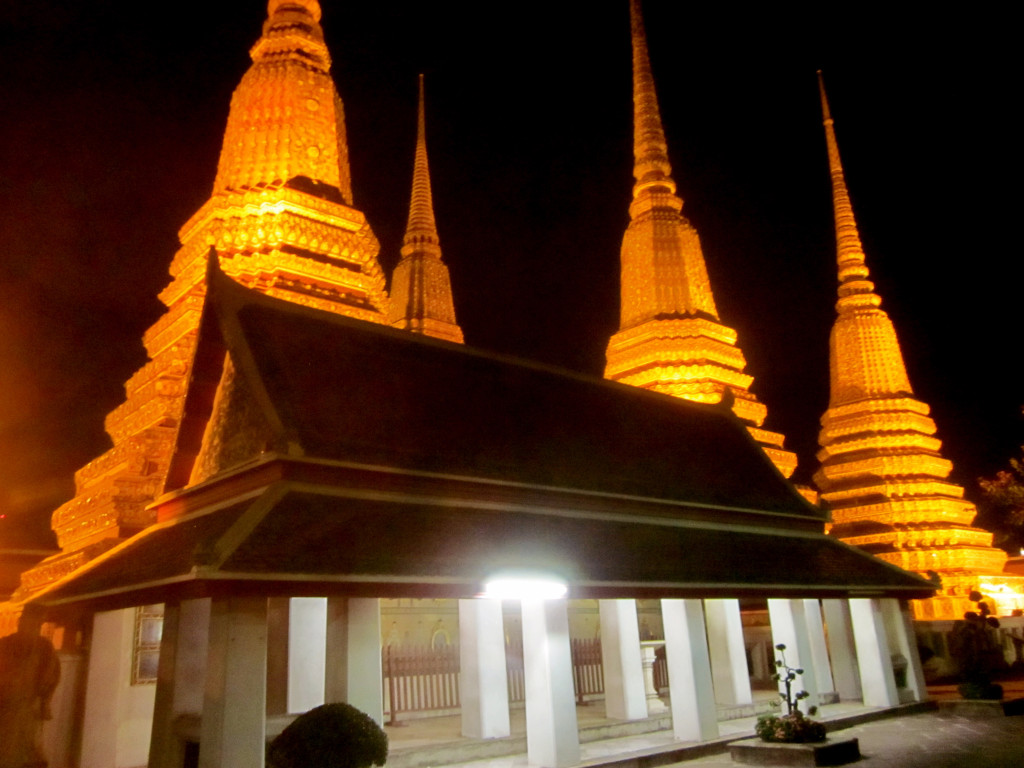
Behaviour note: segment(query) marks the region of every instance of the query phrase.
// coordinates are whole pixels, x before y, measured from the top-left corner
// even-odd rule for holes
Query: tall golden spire
[[[409,217],[401,251],[401,260],[392,275],[390,323],[395,327],[459,343],[463,341],[462,331],[456,322],[448,269],[442,260],[440,244],[435,222],[426,144],[424,82],[422,73],[419,78],[418,126]]]
[[[964,489],[946,480],[953,466],[942,456],[929,406],[913,396],[895,330],[871,283],[842,168],[831,115],[820,71],[819,82],[833,193],[839,279],[837,317],[830,338],[830,404],[821,421],[819,460],[822,464],[814,479],[833,516],[832,534],[909,570],[939,573],[943,579],[943,594],[916,607],[920,618],[959,618],[970,605],[965,596],[983,580],[983,576],[1001,573],[1007,555],[991,546],[992,534],[970,526],[976,512],[974,506],[962,498]]]
[[[183,408],[204,297],[207,258],[214,252],[224,272],[235,280],[279,298],[375,322],[385,322],[388,308],[384,277],[377,261],[378,243],[363,214],[353,208],[342,104],[329,73],[330,59],[319,23],[322,10],[316,0],[270,0],[261,36],[251,51],[252,64],[234,93],[212,196],[179,231],[181,247],[171,263],[172,282],[159,296],[168,309],[143,337],[150,360],[126,382],[126,400],[108,415],[105,425],[114,447],[76,472],[76,496],[53,513],[52,524],[62,552],[23,574],[19,596],[23,598],[154,521],[146,506],[165,490]]]
[[[639,0],[631,0],[634,106],[634,183],[629,225],[625,233],[621,253],[621,307],[620,330],[612,336],[607,349],[606,378],[700,402],[719,402],[727,389],[733,393],[733,409],[787,478],[796,467],[796,455],[783,449],[783,436],[760,428],[766,416],[766,409],[749,390],[754,378],[743,372],[747,361],[736,344],[736,332],[719,321],[698,234],[681,212],[683,203],[676,193],[651,68]]]
[[[214,191],[253,188],[263,185],[282,185],[300,179],[327,186],[326,195],[351,206],[352,196],[343,107],[330,76],[331,61],[319,22],[322,13],[316,0],[270,0],[262,35],[250,52],[253,63],[233,96]]]

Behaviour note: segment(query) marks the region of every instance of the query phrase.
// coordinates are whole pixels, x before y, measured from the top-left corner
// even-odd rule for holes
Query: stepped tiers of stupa
[[[941,445],[928,405],[913,396],[895,329],[871,283],[845,180],[824,85],[819,78],[834,202],[839,284],[836,319],[830,336],[830,402],[821,422],[819,459],[822,465],[813,479],[832,515],[832,535],[903,568],[926,575],[936,573],[943,582],[937,597],[915,603],[915,614],[922,619],[961,619],[965,611],[975,609],[967,594],[980,587],[991,595],[1015,588],[1018,601],[1024,593],[1024,578],[1002,575],[1008,554],[992,546],[993,534],[971,525],[977,513],[974,505],[963,498],[963,488],[947,480],[953,465],[940,453]]]
[[[633,69],[634,133],[634,183],[630,219],[621,248],[621,316],[619,330],[611,337],[607,350],[606,377],[623,383],[705,403],[718,403],[729,391],[733,410],[785,477],[792,476],[797,464],[796,455],[784,448],[784,435],[762,428],[768,411],[750,390],[754,377],[744,372],[746,361],[737,343],[737,332],[720,321],[697,231],[682,214],[683,201],[676,193],[651,69],[643,21],[636,1],[631,4]]]
[[[159,297],[168,309],[143,337],[150,360],[126,382],[126,400],[105,419],[114,446],[76,472],[76,495],[53,513],[52,523],[61,552],[24,573],[15,600],[22,600],[154,522],[147,506],[172,483],[172,455],[191,442],[179,433],[205,293],[206,262],[215,254],[223,272],[242,284],[278,298],[375,323],[387,323],[416,332],[461,342],[461,328],[456,324],[447,269],[442,262],[433,214],[426,154],[422,91],[412,201],[402,260],[393,278],[396,301],[390,303],[378,258],[379,244],[363,213],[353,207],[343,105],[330,73],[331,62],[320,25],[321,8],[315,0],[271,0],[261,36],[250,51],[252,63],[233,94],[212,196],[180,229],[180,247],[170,266],[172,280]]]

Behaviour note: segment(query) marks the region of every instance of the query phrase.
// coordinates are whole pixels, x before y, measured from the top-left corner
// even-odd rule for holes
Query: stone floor
[[[858,738],[862,759],[854,765],[866,768],[1019,768],[1024,765],[1024,716],[977,719],[941,716],[936,711],[865,723],[838,731],[836,735]],[[669,764],[678,768],[737,768],[726,753]]]
[[[846,702],[821,707],[818,718],[831,723],[837,734],[859,738],[863,759],[858,765],[898,768],[1016,768],[1024,766],[1024,716],[972,719],[940,715],[936,710],[921,712],[921,704],[904,708],[898,716]],[[589,768],[608,767],[636,768],[667,765],[691,768],[735,768],[725,748],[729,741],[753,735],[754,716],[719,722],[721,738],[714,743],[682,743],[673,739],[668,716],[626,725],[605,719],[601,703],[578,707],[582,765]],[[392,755],[387,768],[422,768],[439,765],[457,765],[461,768],[526,768],[525,718],[522,709],[512,712],[512,737],[506,740],[474,741],[461,738],[459,716],[410,721],[402,727],[388,727]],[[928,690],[933,699],[958,697],[954,686],[938,686]],[[1024,679],[1007,685],[1007,698],[1024,697]],[[761,698],[772,698],[765,692]]]

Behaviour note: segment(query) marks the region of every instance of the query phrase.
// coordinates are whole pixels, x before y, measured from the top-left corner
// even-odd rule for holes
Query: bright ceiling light
[[[488,580],[484,585],[484,590],[480,597],[499,599],[525,599],[530,600],[561,599],[566,596],[568,590],[567,583],[551,577],[521,576],[500,576]]]

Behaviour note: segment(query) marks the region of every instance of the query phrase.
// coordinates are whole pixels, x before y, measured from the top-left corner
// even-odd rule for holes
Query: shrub
[[[274,739],[268,749],[267,768],[367,768],[385,765],[388,752],[388,741],[386,733],[372,718],[349,704],[333,703],[317,707],[301,715]]]
[[[756,725],[756,733],[763,741],[793,743],[819,742],[826,740],[826,728],[823,724],[806,717],[799,710],[795,710],[791,713],[786,715],[763,715],[758,718]]]
[[[990,615],[990,609],[979,592],[973,590],[968,598],[976,604],[976,611],[966,611],[963,621],[956,622],[950,634],[949,641],[950,654],[958,665],[964,682],[957,688],[964,699],[1001,699],[1003,695],[1002,687],[991,682],[992,675],[1007,667],[994,630],[1000,627],[998,619]]]

